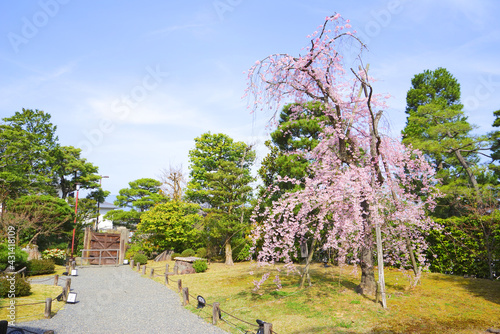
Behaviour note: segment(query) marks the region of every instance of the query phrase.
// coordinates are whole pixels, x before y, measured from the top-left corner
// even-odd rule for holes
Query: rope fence
[[[58,284],[60,280],[65,282],[62,292],[56,296],[52,298],[48,297],[43,301],[39,301],[30,303],[20,304],[15,304],[15,308],[26,306],[30,306],[34,305],[45,304],[45,308],[43,313],[36,314],[32,314],[27,316],[20,317],[16,317],[16,321],[17,320],[32,318],[37,318],[42,316],[47,319],[51,318],[53,313],[56,313],[67,303],[69,294],[71,289],[71,277],[63,278],[56,274],[52,277],[47,278],[43,279],[35,279],[27,280],[31,283],[40,283],[45,282],[53,280],[53,286],[59,286]],[[0,323],[0,334],[6,334],[8,328],[21,330],[28,333],[36,333],[23,328],[16,327],[12,326],[8,326],[8,322],[3,319]],[[52,309],[52,303],[54,300],[58,301],[62,301],[56,311]],[[54,331],[49,330],[44,332],[44,334],[53,334]],[[11,304],[6,306],[0,306],[0,309],[11,307]]]
[[[222,321],[239,332],[246,334],[279,334],[272,330],[272,324],[257,320],[258,325],[254,323],[249,322],[221,309],[219,303],[217,302],[211,304],[206,303],[205,305],[212,308],[212,314],[203,310],[204,307],[201,308],[199,314],[203,311],[208,313],[207,319],[210,318],[215,326],[220,319]],[[162,273],[155,272],[155,268],[150,268],[149,275],[150,278],[159,277],[164,277],[164,283],[174,288],[181,295],[183,300],[182,305],[185,306],[189,304],[189,298],[196,300],[199,298],[190,293],[188,287],[182,287],[182,279],[178,279],[175,283],[168,277],[172,275],[178,275],[177,267],[175,267],[173,272],[169,272],[169,264],[166,264],[165,269]],[[137,269],[137,272],[141,272],[142,275],[146,275],[147,271],[147,265],[134,264],[134,259],[130,261],[131,270]],[[229,320],[229,318],[236,320],[242,323],[256,328],[256,332],[247,330],[240,325],[235,324],[233,320]]]

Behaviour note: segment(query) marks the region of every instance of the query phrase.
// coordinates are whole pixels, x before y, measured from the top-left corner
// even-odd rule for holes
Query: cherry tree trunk
[[[228,241],[225,246],[225,253],[226,259],[225,264],[228,265],[234,265],[233,259],[232,256],[232,248],[230,242]]]
[[[361,278],[361,283],[356,287],[356,292],[360,293],[364,295],[375,295],[377,287],[374,274],[374,265],[373,248],[372,243],[368,242],[367,241],[367,245],[363,246],[361,250],[360,259],[360,265],[362,273]]]

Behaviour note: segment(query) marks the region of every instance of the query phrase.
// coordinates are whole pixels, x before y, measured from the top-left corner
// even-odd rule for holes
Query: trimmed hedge
[[[184,250],[181,254],[182,257],[191,257],[196,255],[196,252],[192,249],[188,249]]]
[[[38,275],[51,274],[55,272],[55,264],[53,260],[49,259],[33,259],[27,262],[27,275],[31,276]]]

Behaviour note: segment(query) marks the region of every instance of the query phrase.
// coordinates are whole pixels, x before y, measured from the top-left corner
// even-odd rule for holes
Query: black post
[[[5,320],[1,320],[0,323],[0,334],[7,334],[8,323],[9,322]]]

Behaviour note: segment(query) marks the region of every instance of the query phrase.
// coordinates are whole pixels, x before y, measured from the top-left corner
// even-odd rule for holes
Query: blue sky
[[[100,174],[110,176],[103,183],[103,188],[115,194],[130,181],[144,177],[158,177],[162,168],[182,164],[187,173],[188,152],[194,145],[194,138],[207,131],[226,133],[234,139],[257,145],[259,160],[267,153],[262,146],[270,130],[265,128],[271,114],[250,114],[242,97],[246,84],[245,71],[256,61],[274,53],[298,54],[308,43],[307,36],[323,23],[325,17],[337,12],[349,20],[368,46],[364,61],[370,64],[370,73],[379,80],[375,85],[377,92],[392,95],[385,117],[396,137],[405,125],[405,99],[412,77],[426,69],[447,68],[461,84],[463,103],[470,122],[478,126],[477,133],[485,133],[492,129],[493,111],[500,109],[500,1],[492,0],[386,0],[341,1],[337,0],[282,1],[238,0],[159,1],[98,1],[41,0],[37,1],[1,1],[0,6],[0,118],[7,117],[24,108],[39,109],[51,113],[61,144],[83,148],[84,157],[98,166]]]

